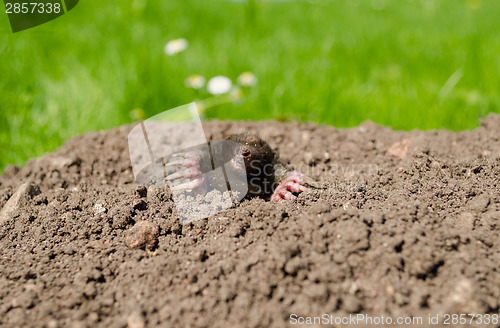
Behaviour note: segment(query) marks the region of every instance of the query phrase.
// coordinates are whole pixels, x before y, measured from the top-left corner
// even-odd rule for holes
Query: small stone
[[[464,277],[454,282],[454,288],[450,292],[447,297],[447,303],[449,307],[449,311],[453,311],[453,313],[481,313],[485,311],[485,304],[481,304],[481,302],[478,302],[476,294],[477,290],[477,286],[475,286],[474,282]]]
[[[467,207],[472,210],[478,212],[485,212],[491,201],[490,196],[486,194],[483,194],[476,197],[468,202]]]
[[[144,328],[145,326],[145,322],[143,317],[140,313],[136,312],[134,312],[127,317],[127,320],[128,328]]]
[[[144,200],[140,199],[135,201],[134,201],[133,205],[133,209],[142,211],[147,209],[147,204]]]
[[[326,202],[320,201],[311,206],[311,207],[309,211],[312,214],[318,215],[323,213],[327,213],[331,211],[331,205]]]
[[[241,236],[245,234],[245,228],[241,225],[237,223],[236,223],[232,225],[229,230],[229,235],[232,237],[236,237],[234,238]]]
[[[112,223],[112,228],[115,229],[124,229],[132,222],[131,217],[127,216],[116,216],[118,217],[114,217]]]
[[[463,212],[465,213],[461,213],[455,220],[455,224],[457,225],[468,229],[471,230],[474,228],[475,216],[473,213],[469,212]]]
[[[39,288],[34,284],[30,283],[28,283],[23,286],[24,290],[28,291],[29,292],[36,292],[34,293],[38,292]]]
[[[408,271],[411,275],[423,280],[434,277],[438,274],[438,269],[444,264],[444,260],[438,257],[429,250],[422,250],[419,258],[409,262],[404,266],[408,266]]]
[[[323,303],[327,301],[328,299],[329,293],[328,289],[325,285],[319,284],[313,284],[309,286],[304,290],[304,294],[310,298],[311,300]]]
[[[108,210],[100,203],[96,203],[94,206],[94,213],[97,214],[104,213]]]
[[[97,295],[97,290],[95,284],[91,283],[90,283],[86,285],[83,292],[86,297],[90,299],[94,299]]]
[[[285,264],[284,271],[288,274],[292,276],[296,276],[300,270],[306,269],[307,268],[307,264],[301,259],[297,257],[295,257],[289,261]]]
[[[283,248],[283,254],[284,254],[286,259],[289,260],[299,255],[301,251],[300,246],[296,243],[288,243],[290,244],[285,244]]]
[[[66,157],[54,157],[48,159],[51,164],[55,167],[59,169],[61,169],[65,167],[68,167],[74,164],[78,163],[78,159],[74,159]]]
[[[152,222],[144,220],[143,221],[139,221],[128,231],[125,243],[129,248],[134,249],[141,249],[145,248],[149,250],[152,250],[156,248],[158,244],[159,230],[158,226]]]
[[[144,186],[138,186],[136,189],[136,193],[142,198],[146,198],[147,196],[147,188]]]
[[[391,145],[387,152],[395,157],[402,159],[406,157],[411,143],[411,139],[406,138],[399,142],[397,142]]]
[[[203,262],[208,259],[208,256],[206,250],[201,250],[203,251],[197,251],[195,254],[195,258],[199,261]]]
[[[21,167],[14,165],[9,165],[5,168],[4,173],[6,175],[10,175],[12,176],[18,173],[21,169]]]
[[[58,328],[59,326],[56,320],[52,319],[54,320],[50,320],[47,324],[47,328]]]
[[[99,320],[99,316],[98,313],[94,312],[92,312],[87,316],[87,320],[92,323],[94,324]]]
[[[10,198],[0,211],[0,224],[4,223],[18,214],[20,208],[28,203],[32,198],[41,193],[40,189],[36,186],[30,183],[24,183],[19,186],[14,194]]]
[[[33,307],[37,299],[37,295],[35,292],[31,291],[25,291],[12,301],[12,307],[17,307],[26,308],[28,309]]]
[[[342,300],[342,308],[348,313],[358,313],[362,308],[362,306],[360,302],[356,296],[352,295],[346,295]]]

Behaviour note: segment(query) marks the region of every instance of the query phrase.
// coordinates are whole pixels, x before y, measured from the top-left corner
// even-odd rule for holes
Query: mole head
[[[235,134],[228,137],[228,140],[235,142],[238,144],[233,150],[234,156],[239,159],[243,159],[247,175],[251,176],[254,175],[261,175],[265,166],[268,165],[273,165],[275,155],[274,153],[267,143],[254,134],[246,133],[244,134]],[[239,170],[243,169],[242,165],[234,164],[235,168]],[[232,163],[241,163],[241,160]],[[268,168],[266,171],[270,171]]]

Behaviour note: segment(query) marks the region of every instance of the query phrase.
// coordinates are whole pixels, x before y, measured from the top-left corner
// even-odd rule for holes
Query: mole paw
[[[316,182],[312,179],[308,177],[297,171],[293,171],[278,185],[271,196],[271,200],[276,203],[279,203],[284,200],[289,200],[295,198],[294,194],[309,190],[306,186],[317,187]]]
[[[205,180],[201,168],[201,154],[195,150],[190,152],[177,154],[173,155],[178,159],[166,163],[165,167],[167,171],[167,176],[166,178],[172,191],[191,191],[197,194],[205,193]]]

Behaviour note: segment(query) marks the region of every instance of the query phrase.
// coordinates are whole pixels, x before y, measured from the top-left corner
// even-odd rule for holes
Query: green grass
[[[487,112],[500,112],[500,2],[496,0],[412,0],[330,1],[326,0],[277,2],[261,1],[234,2],[214,0],[145,1],[137,0],[123,2],[86,0],[62,17],[33,29],[12,34],[5,13],[0,13],[0,171],[8,164],[21,164],[30,158],[55,149],[67,138],[88,131],[109,128],[131,122],[130,110],[141,107],[147,117],[206,96],[184,86],[185,77],[195,73],[205,76],[226,75],[234,80],[242,71],[251,71],[259,78],[259,84],[250,90],[242,105],[227,104],[209,108],[206,113],[208,118],[237,119],[268,119],[313,121],[343,127],[356,125],[367,119],[399,129],[430,129],[442,127],[457,130],[474,128]],[[163,48],[167,41],[184,36],[189,42],[188,50],[173,57],[165,55]]]

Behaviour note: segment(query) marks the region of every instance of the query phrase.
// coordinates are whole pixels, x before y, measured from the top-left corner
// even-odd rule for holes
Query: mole
[[[174,155],[181,158],[167,163],[166,167],[179,166],[186,168],[181,172],[176,172],[167,176],[167,180],[172,181],[180,178],[188,181],[171,187],[174,191],[189,190],[201,193],[206,192],[207,177],[204,173],[212,169],[214,158],[229,165],[229,169],[226,174],[240,173],[239,177],[246,177],[248,190],[245,198],[260,197],[277,203],[294,198],[296,194],[306,191],[312,187],[317,188],[316,182],[312,179],[298,171],[292,169],[281,160],[277,152],[273,151],[267,143],[255,134],[246,133],[229,135],[225,140],[230,142],[219,143],[220,147],[211,147],[212,158],[208,155],[209,151],[194,150]]]

